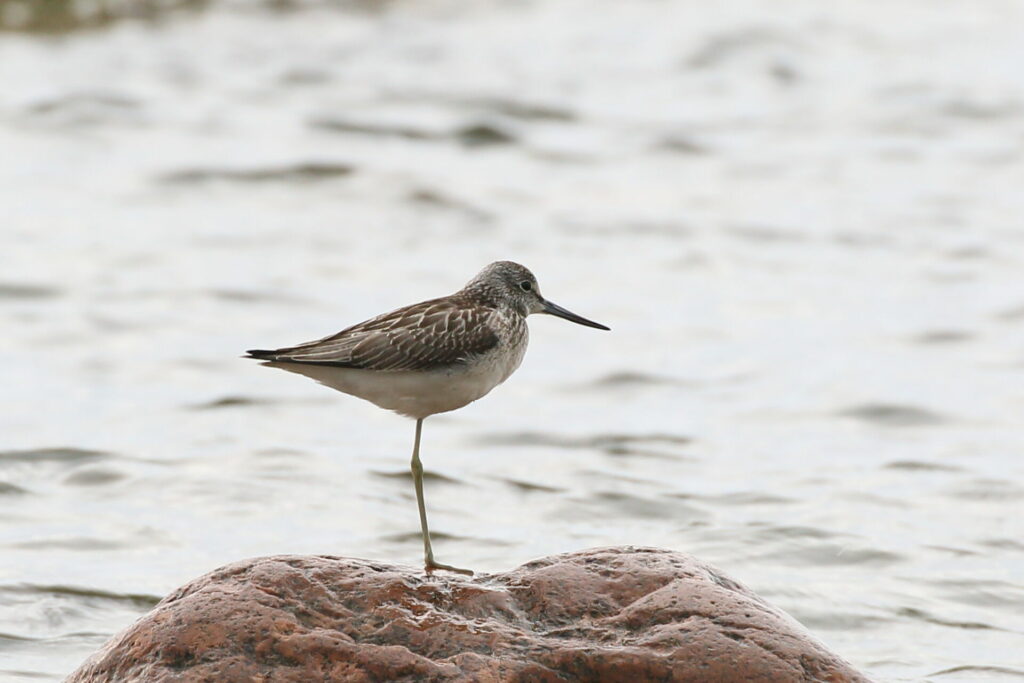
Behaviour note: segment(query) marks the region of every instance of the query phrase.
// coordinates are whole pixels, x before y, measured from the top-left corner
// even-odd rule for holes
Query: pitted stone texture
[[[429,576],[414,568],[329,556],[276,556],[243,561],[218,569],[180,588],[83,664],[68,680],[73,683],[116,681],[308,682],[313,681],[689,681],[702,683],[744,681],[867,681],[788,616],[710,566],[688,555],[650,548],[614,547],[569,553],[536,560],[510,572],[469,578],[441,573]]]

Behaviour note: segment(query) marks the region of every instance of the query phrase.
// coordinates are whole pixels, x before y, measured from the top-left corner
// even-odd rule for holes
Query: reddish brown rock
[[[331,556],[278,556],[243,561],[223,567],[184,586],[115,638],[70,676],[70,682],[129,681],[305,682],[312,681],[724,681],[863,681],[867,680],[817,641],[796,622],[717,570],[688,555],[655,549],[624,547],[588,550],[537,560],[510,572],[471,578],[446,574],[425,575],[417,569]]]

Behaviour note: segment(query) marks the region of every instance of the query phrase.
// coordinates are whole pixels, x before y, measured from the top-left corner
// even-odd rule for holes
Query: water
[[[165,593],[207,570],[243,557],[280,553],[336,553],[416,564],[422,551],[408,466],[413,423],[304,380],[239,359],[242,350],[313,339],[387,309],[454,290],[491,259],[515,259],[534,269],[548,298],[614,328],[605,334],[549,318],[532,318],[532,346],[518,374],[484,400],[424,424],[427,497],[439,560],[486,571],[505,570],[537,556],[605,544],[647,544],[688,551],[715,563],[797,618],[855,665],[881,680],[975,681],[1024,679],[1024,193],[1022,2],[774,3],[606,3],[550,0],[530,3],[148,3],[146,17],[120,18],[117,4],[96,15],[6,16],[0,44],[1,319],[4,366],[0,391],[0,678],[56,681]]]

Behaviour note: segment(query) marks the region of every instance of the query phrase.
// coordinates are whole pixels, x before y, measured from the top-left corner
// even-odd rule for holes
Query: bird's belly
[[[378,371],[309,364],[273,362],[268,365],[307,376],[328,387],[369,401],[380,407],[417,419],[460,408],[482,397],[507,378],[518,366],[521,356],[517,358],[483,358],[471,364],[447,368],[417,371]]]

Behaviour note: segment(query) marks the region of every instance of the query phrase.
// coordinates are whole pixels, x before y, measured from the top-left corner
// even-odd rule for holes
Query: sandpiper
[[[426,516],[419,450],[423,419],[431,415],[456,410],[482,397],[508,378],[520,365],[528,344],[527,316],[534,313],[551,314],[585,326],[606,330],[610,328],[575,314],[543,298],[534,275],[526,267],[506,260],[490,264],[457,292],[382,314],[322,339],[275,350],[249,350],[247,356],[265,361],[265,365],[304,375],[332,388],[417,420],[411,464],[423,539],[426,571],[439,569],[468,574],[473,572],[434,561]]]

